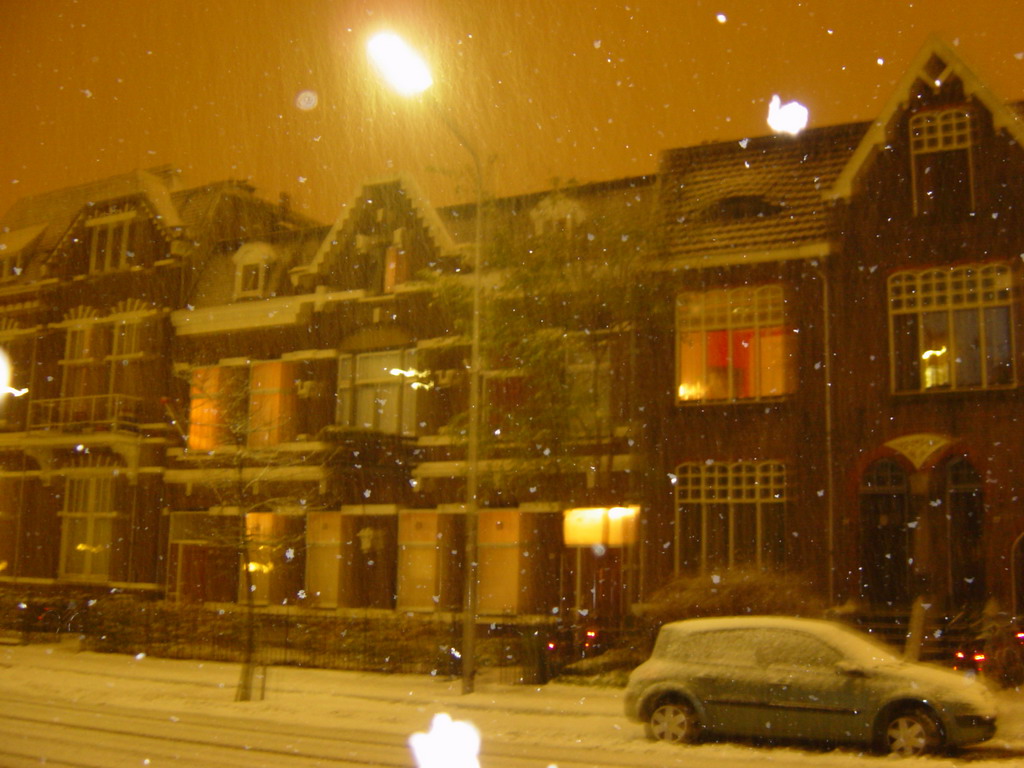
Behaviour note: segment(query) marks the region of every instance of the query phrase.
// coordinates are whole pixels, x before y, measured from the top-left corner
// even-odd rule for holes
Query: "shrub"
[[[770,572],[747,569],[728,569],[716,573],[681,577],[670,582],[654,593],[649,601],[639,606],[636,612],[642,624],[653,630],[668,622],[682,619],[712,616],[745,615],[822,616],[826,604],[808,585],[808,578],[802,574]]]

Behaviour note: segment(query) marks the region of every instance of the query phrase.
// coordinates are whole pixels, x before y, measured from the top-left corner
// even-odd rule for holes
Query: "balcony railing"
[[[129,430],[136,431],[142,408],[142,398],[116,394],[108,395],[73,397],[35,400],[30,404],[28,430],[33,431]]]

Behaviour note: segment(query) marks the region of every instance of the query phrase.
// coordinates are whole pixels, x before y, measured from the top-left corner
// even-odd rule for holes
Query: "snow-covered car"
[[[644,723],[649,737],[675,742],[694,742],[704,735],[836,743],[858,743],[899,755],[918,755],[985,741],[993,736],[997,722],[993,695],[977,678],[937,667],[902,661],[865,635],[842,625],[820,620],[753,616],[694,619],[666,624],[660,630],[651,657],[631,673],[625,696],[626,715],[633,721]]]

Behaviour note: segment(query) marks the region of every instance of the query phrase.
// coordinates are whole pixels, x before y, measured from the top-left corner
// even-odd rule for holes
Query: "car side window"
[[[814,636],[797,631],[770,629],[757,630],[757,662],[762,665],[781,665],[805,668],[814,667],[832,667],[841,660],[842,656],[836,649]]]
[[[670,652],[674,659],[685,661],[699,661],[703,663],[739,666],[750,666],[755,664],[756,648],[748,631],[740,630],[713,630],[685,635],[677,638],[671,643]]]

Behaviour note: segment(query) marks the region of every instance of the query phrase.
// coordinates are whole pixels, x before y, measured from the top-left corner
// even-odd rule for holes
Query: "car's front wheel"
[[[931,754],[939,750],[942,745],[942,734],[939,725],[933,716],[923,709],[918,708],[896,712],[889,716],[885,724],[883,749],[890,754],[900,756],[914,756]]]
[[[672,701],[660,704],[653,710],[646,724],[647,735],[651,738],[678,743],[693,743],[699,738],[701,728],[695,712],[689,704],[681,701]]]

